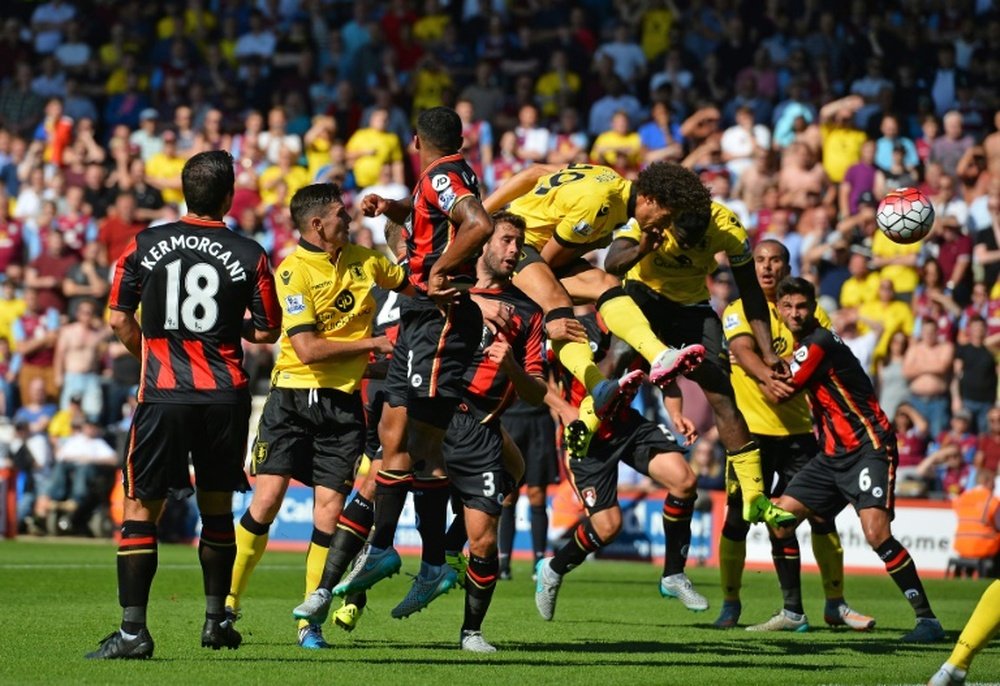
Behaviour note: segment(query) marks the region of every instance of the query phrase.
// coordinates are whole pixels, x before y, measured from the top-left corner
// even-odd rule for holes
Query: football
[[[934,218],[934,209],[928,198],[918,188],[904,187],[889,191],[878,205],[876,216],[877,223],[881,231],[894,242],[904,244],[914,243],[925,237],[931,230]]]

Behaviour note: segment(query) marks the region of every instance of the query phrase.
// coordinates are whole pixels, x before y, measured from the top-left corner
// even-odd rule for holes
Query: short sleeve
[[[752,262],[752,251],[747,233],[737,215],[726,207],[717,203],[713,205],[712,220],[718,229],[719,243],[715,247],[715,252],[724,251],[732,268],[739,267]]]
[[[743,311],[742,305],[742,301],[738,300],[730,304],[725,310],[722,317],[724,334],[727,341],[731,341],[735,338],[742,335],[748,335],[753,336],[753,331]]]
[[[622,238],[628,239],[637,243],[640,242],[642,232],[637,220],[631,217],[625,224],[615,229],[613,236],[615,240]]]
[[[281,327],[282,317],[276,293],[276,288],[274,279],[268,263],[267,254],[261,249],[256,268],[256,276],[250,309],[253,327],[259,331],[271,331]]]
[[[136,241],[134,237],[119,258],[116,263],[108,305],[109,309],[127,312],[135,312],[141,303],[142,281],[136,253]]]
[[[393,263],[382,255],[378,255],[372,259],[372,263],[373,279],[376,285],[388,290],[397,290],[406,282],[406,272],[402,267]]]
[[[316,321],[314,304],[312,298],[310,285],[305,269],[297,269],[294,262],[287,260],[280,265],[279,270],[283,277],[276,283],[278,299],[282,312],[282,325],[287,336],[292,336],[301,332],[314,330]]]
[[[474,193],[459,173],[442,169],[431,174],[422,181],[424,185],[424,196],[429,204],[438,208],[448,216],[460,200],[471,196],[475,197]]]
[[[607,231],[603,229],[602,225],[606,226],[607,218],[611,210],[607,197],[595,194],[577,198],[572,206],[558,223],[554,235],[556,241],[563,245],[578,246],[593,243],[608,235]]]

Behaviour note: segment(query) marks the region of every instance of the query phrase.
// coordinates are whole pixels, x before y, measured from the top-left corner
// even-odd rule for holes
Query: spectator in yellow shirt
[[[914,318],[912,310],[908,304],[897,299],[891,280],[884,279],[879,284],[878,295],[877,299],[861,305],[858,309],[859,318],[862,324],[868,321],[877,322],[882,325],[882,332],[873,356],[875,360],[881,359],[887,354],[890,340],[896,332],[900,331],[909,336],[914,332]],[[865,326],[861,327],[863,333],[872,327]]]
[[[578,74],[569,69],[568,58],[564,50],[557,50],[551,55],[549,71],[542,75],[535,84],[535,93],[541,108],[542,115],[547,118],[557,117],[564,108],[571,106],[575,103],[581,87],[581,80]]]
[[[427,53],[422,59],[413,77],[412,86],[412,115],[414,123],[421,112],[444,104],[444,91],[453,88],[453,82],[449,73],[433,53]]]
[[[860,160],[861,147],[867,138],[865,132],[855,127],[854,120],[855,113],[865,104],[862,96],[852,95],[831,102],[823,106],[819,114],[823,166],[830,180],[838,184],[843,180],[848,168]]]
[[[842,286],[838,304],[843,308],[856,308],[873,301],[877,300],[880,281],[879,274],[870,270],[868,257],[861,253],[853,253],[849,259],[848,266],[850,276]]]
[[[350,138],[346,145],[347,164],[353,168],[356,185],[362,189],[378,182],[382,167],[388,164],[392,166],[392,180],[397,183],[404,183],[404,173],[402,147],[398,137],[395,133],[387,131],[389,114],[385,108],[375,108],[371,112],[367,128],[358,129]]]
[[[611,122],[611,129],[600,134],[596,139],[591,150],[591,160],[596,163],[611,166],[624,176],[637,171],[641,153],[641,141],[638,133],[630,130],[628,115],[623,111],[616,111],[612,117]]]
[[[296,154],[284,146],[279,151],[277,163],[266,168],[261,174],[259,180],[259,191],[263,206],[268,207],[279,201],[283,202],[287,205],[296,191],[310,183],[310,176],[307,169],[297,164]],[[286,190],[283,195],[279,193],[278,184],[283,184]]]
[[[8,340],[13,347],[14,343],[12,331],[13,323],[24,314],[26,307],[24,300],[18,296],[14,282],[9,278],[2,282],[0,293],[0,338]]]
[[[149,158],[146,164],[146,182],[161,192],[164,202],[171,204],[178,205],[182,203],[184,199],[181,187],[181,173],[186,160],[177,152],[177,137],[175,131],[167,130],[162,135],[163,149]]]
[[[891,281],[897,297],[908,303],[911,299],[914,291],[919,283],[919,273],[917,269],[918,259],[923,241],[911,244],[900,244],[893,241],[880,231],[875,231],[872,240],[872,267],[879,270],[880,277]]]

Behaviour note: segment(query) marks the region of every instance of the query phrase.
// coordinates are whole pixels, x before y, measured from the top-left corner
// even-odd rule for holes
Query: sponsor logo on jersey
[[[338,294],[334,300],[334,307],[341,312],[344,313],[350,312],[353,308],[355,304],[355,296],[347,289]]]
[[[431,179],[432,188],[439,193],[451,185],[451,181],[447,174],[439,174],[433,176]]]
[[[303,294],[293,294],[285,296],[285,309],[288,314],[293,315],[299,314],[305,311],[306,308]]]
[[[781,337],[772,339],[772,349],[776,355],[781,356],[786,352],[788,345],[787,340]]]

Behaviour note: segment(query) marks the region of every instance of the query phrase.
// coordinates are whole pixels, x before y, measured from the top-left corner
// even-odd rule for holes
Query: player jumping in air
[[[747,234],[734,213],[719,203],[713,202],[707,189],[693,172],[673,163],[657,163],[644,170],[646,186],[655,190],[656,203],[670,210],[662,221],[649,227],[632,221],[616,232],[604,265],[608,272],[625,278],[625,290],[633,298],[662,341],[676,347],[694,344],[704,345],[706,362],[686,375],[700,385],[713,409],[721,442],[728,453],[728,466],[735,474],[743,496],[742,517],[747,521],[787,522],[794,519],[773,505],[763,492],[760,451],[736,402],[729,376],[729,359],[724,347],[722,324],[710,304],[705,278],[719,267],[714,256],[721,251],[727,256],[743,301],[744,310],[763,361],[775,378],[787,377],[787,368],[772,348],[768,303],[757,281]],[[672,416],[676,427],[681,418]]]
[[[536,165],[513,177],[483,203],[491,212],[510,202],[510,211],[524,218],[527,226],[526,242],[513,283],[540,306],[544,312],[548,334],[560,362],[591,394],[580,405],[581,422],[566,436],[570,449],[581,455],[603,416],[611,415],[635,393],[643,374],[635,370],[616,382],[607,380],[596,366],[583,329],[573,316],[573,303],[594,303],[609,329],[639,352],[650,364],[649,380],[666,389],[678,375],[698,367],[705,353],[700,343],[680,349],[669,348],[652,332],[649,322],[615,277],[589,263],[582,255],[610,244],[613,232],[626,224],[657,232],[668,225],[672,210],[665,202],[666,196],[655,171],[644,170],[633,184],[608,167],[574,163],[563,170],[549,165]]]

